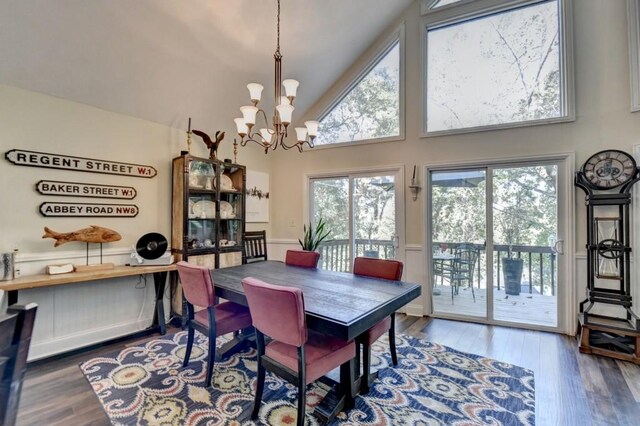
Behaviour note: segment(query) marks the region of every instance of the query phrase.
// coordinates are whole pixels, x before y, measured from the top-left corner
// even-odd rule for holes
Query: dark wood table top
[[[406,304],[421,295],[421,285],[400,281],[392,281],[359,276],[348,273],[336,272],[319,269],[304,268],[286,265],[282,262],[267,261],[226,268],[211,270],[216,293],[219,297],[245,305],[247,304],[241,282],[244,277],[254,277],[268,283],[299,288],[303,291],[307,316],[307,325],[311,329],[347,340],[351,340]]]

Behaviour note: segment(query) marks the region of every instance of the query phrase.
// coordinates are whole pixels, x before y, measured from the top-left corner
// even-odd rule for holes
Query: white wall
[[[44,225],[58,232],[71,232],[94,224],[117,230],[122,236],[122,241],[104,244],[105,262],[128,263],[130,247],[146,232],[159,232],[170,240],[171,224],[171,159],[186,147],[184,130],[178,129],[11,87],[0,85],[0,151],[20,149],[150,165],[157,169],[159,175],[150,179],[19,166],[0,158],[0,198],[2,205],[0,212],[0,253],[19,248],[18,265],[23,275],[42,273],[46,265],[65,263],[84,264],[84,243],[71,243],[55,248],[53,239],[42,239]],[[147,285],[134,278],[111,280],[19,292],[19,302],[37,302],[39,306],[30,359],[36,358],[144,328],[149,325],[153,316],[153,288],[151,276]],[[133,186],[137,191],[137,197],[131,202],[139,207],[139,215],[134,218],[58,218],[41,216],[37,207],[45,201],[129,203],[124,201],[45,196],[38,194],[34,185],[41,179]],[[240,149],[237,161],[255,170],[270,172],[270,162],[260,150]],[[225,139],[220,148],[220,158],[232,158],[232,143]],[[193,142],[192,154],[207,157],[208,151],[199,139]],[[98,249],[95,245],[91,247],[91,263],[98,263]],[[251,224],[248,229],[270,229],[268,224]]]
[[[406,137],[404,141],[315,150],[301,155],[290,151],[274,157],[273,199],[272,220],[272,236],[281,239],[295,239],[302,233],[303,211],[303,174],[335,170],[356,169],[389,164],[404,164],[407,171],[415,164],[419,165],[468,161],[486,158],[504,158],[575,151],[577,168],[593,153],[606,148],[615,148],[631,152],[632,146],[640,141],[640,115],[629,111],[630,100],[629,73],[626,15],[626,1],[574,0],[574,42],[576,105],[576,122],[420,139],[421,119],[420,77],[422,69],[420,47],[421,28],[420,1],[416,0],[362,57],[358,59],[347,73],[312,107],[307,116],[316,117],[375,53],[377,43],[383,40],[404,20],[406,27]],[[406,215],[406,242],[409,247],[421,247],[423,243],[424,210],[424,189],[414,203],[408,190],[405,195]],[[582,193],[577,191],[575,210],[575,247],[581,252],[586,242],[586,227]],[[576,293],[583,299],[585,283],[577,274]],[[410,276],[426,278],[421,271],[414,271],[407,264],[407,272]],[[290,226],[290,219],[294,219],[294,226]],[[284,192],[277,188],[288,188]]]

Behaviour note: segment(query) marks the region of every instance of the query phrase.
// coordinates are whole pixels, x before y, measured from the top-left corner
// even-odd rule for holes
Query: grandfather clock
[[[640,319],[632,312],[631,279],[631,252],[630,207],[632,199],[631,188],[640,178],[640,170],[632,156],[622,151],[614,150],[606,150],[597,153],[590,157],[576,174],[575,184],[586,193],[585,204],[587,212],[587,298],[580,303],[580,352],[599,354],[640,363]],[[617,310],[617,314],[598,314],[591,312],[597,305],[608,306],[610,310]]]

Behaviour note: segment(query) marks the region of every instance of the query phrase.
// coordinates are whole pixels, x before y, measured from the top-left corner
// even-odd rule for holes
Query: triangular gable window
[[[358,81],[347,92],[320,120],[319,136],[314,143],[322,145],[394,137],[400,136],[400,42],[397,41],[385,52],[370,70]]]

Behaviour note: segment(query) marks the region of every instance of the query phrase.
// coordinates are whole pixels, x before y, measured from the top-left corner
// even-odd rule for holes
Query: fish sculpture
[[[76,241],[90,243],[99,243],[112,242],[121,240],[121,235],[116,231],[106,228],[92,225],[90,227],[67,233],[60,233],[53,231],[47,227],[44,228],[45,233],[41,238],[52,238],[56,240],[54,248],[66,243]]]
[[[210,151],[209,156],[210,159],[216,159],[217,152],[220,142],[224,139],[225,132],[217,131],[215,135],[215,143],[209,135],[199,130],[193,130],[192,132],[203,139],[203,141],[207,147]]]

